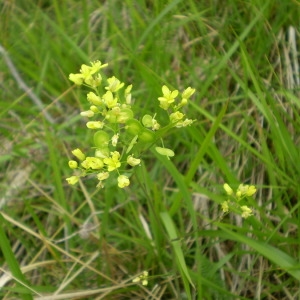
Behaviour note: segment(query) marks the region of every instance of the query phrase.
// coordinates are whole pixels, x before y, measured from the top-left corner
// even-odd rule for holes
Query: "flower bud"
[[[130,183],[130,182],[128,177],[124,175],[119,175],[117,181],[118,179],[118,187],[123,188],[129,185]]]
[[[253,215],[252,209],[248,208],[250,207],[245,206],[241,206],[242,213],[241,217],[242,215],[242,218],[246,218],[245,219],[252,215]]]
[[[176,112],[175,112],[171,114],[170,114],[169,118],[170,118],[171,123],[175,123],[181,120],[184,116],[184,114],[178,111]]]
[[[196,90],[190,87],[189,87],[185,89],[182,94],[182,98],[189,99],[194,93],[195,91]]]
[[[77,148],[78,149],[73,150],[72,153],[75,157],[82,161],[85,159],[85,156],[81,150]]]
[[[135,166],[140,164],[141,160],[133,157],[133,155],[129,155],[127,158],[127,163],[131,166]]]
[[[75,74],[71,73],[69,76],[69,80],[73,82],[77,85],[82,85],[83,81],[83,77],[82,74]]]
[[[233,193],[233,191],[231,187],[230,187],[226,182],[223,186],[224,189],[227,194],[228,195],[232,195]]]
[[[101,159],[97,157],[87,157],[81,164],[83,168],[88,169],[95,169],[95,170],[103,168],[104,164],[102,160],[103,159]]]
[[[92,129],[102,129],[104,125],[104,122],[100,121],[91,121],[86,123],[87,128]]]
[[[90,92],[87,95],[87,99],[91,104],[98,105],[98,106],[102,104],[103,104],[103,103],[100,97],[95,94],[96,93]]]
[[[251,196],[255,194],[257,190],[256,189],[254,185],[250,185],[252,186],[249,186],[247,192],[246,190],[246,195],[250,197]]]
[[[77,176],[72,176],[68,178],[66,178],[66,181],[69,183],[67,184],[74,185],[79,181],[79,177]]]
[[[78,167],[78,163],[76,161],[72,160],[71,159],[68,163],[70,168],[72,169],[76,169]]]
[[[109,172],[102,172],[97,174],[97,179],[100,181],[106,180],[109,176]]]
[[[88,117],[89,118],[94,116],[94,112],[91,110],[87,110],[89,111],[84,111],[79,114],[84,117]]]

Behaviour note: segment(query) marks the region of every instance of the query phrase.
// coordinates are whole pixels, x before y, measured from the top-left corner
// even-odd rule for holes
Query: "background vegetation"
[[[1,132],[0,235],[0,296],[4,299],[299,299],[300,266],[299,262],[300,180],[299,137],[300,130],[299,69],[299,1],[265,0],[242,1],[236,0],[184,0],[162,1],[130,0],[40,1],[1,0],[0,5],[0,128]],[[148,153],[145,164],[132,180],[131,186],[124,190],[112,187],[102,190],[95,190],[95,180],[85,180],[75,187],[68,186],[65,180],[72,173],[67,164],[71,150],[78,146],[88,150],[92,139],[85,127],[85,120],[78,115],[87,105],[84,91],[73,86],[67,75],[79,71],[80,65],[98,59],[109,64],[106,75],[114,75],[127,84],[132,83],[136,109],[141,114],[156,111],[162,84],[181,90],[189,86],[197,89],[187,115],[198,120],[194,126],[178,131],[167,138],[167,147],[174,149],[176,155],[170,162]],[[220,203],[226,199],[222,186],[225,181],[236,187],[240,183],[255,184],[258,189],[252,204],[256,214],[245,221],[232,213],[220,220]],[[145,270],[149,271],[148,286],[132,283],[132,279]]]

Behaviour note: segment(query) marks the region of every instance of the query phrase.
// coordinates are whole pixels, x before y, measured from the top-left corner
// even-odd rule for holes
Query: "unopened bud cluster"
[[[195,90],[189,87],[180,94],[178,90],[170,91],[167,86],[162,86],[162,92],[163,96],[158,98],[161,108],[167,112],[169,116],[167,124],[159,124],[155,118],[156,114],[151,115],[147,114],[142,117],[141,120],[135,117],[132,108],[132,85],[127,86],[114,76],[104,80],[100,74],[100,70],[108,65],[95,60],[90,66],[86,65],[82,65],[79,73],[69,75],[69,79],[77,85],[84,85],[92,90],[87,94],[87,101],[90,106],[88,110],[81,112],[82,116],[90,119],[86,124],[87,128],[94,131],[93,138],[92,155],[88,155],[77,148],[71,152],[76,159],[69,161],[69,167],[77,171],[77,175],[72,176],[66,179],[69,184],[76,184],[80,177],[84,177],[89,174],[95,174],[98,181],[97,187],[103,187],[105,181],[114,173],[117,183],[120,188],[124,188],[130,184],[130,176],[134,167],[140,165],[141,161],[141,154],[144,149],[157,143],[167,131],[174,127],[184,127],[192,124],[195,120],[187,119],[181,109],[188,103],[188,99],[194,94]],[[163,147],[155,147],[156,151],[160,154],[169,157],[174,156],[174,152],[170,149]]]
[[[228,213],[229,211],[240,212],[241,216],[246,219],[247,218],[252,215],[253,215],[253,213],[252,209],[247,206],[249,205],[246,205],[247,197],[251,197],[252,196],[256,193],[256,189],[254,185],[248,185],[240,184],[237,190],[235,192],[226,182],[223,186],[223,187],[229,199],[223,202],[221,205],[223,213]]]

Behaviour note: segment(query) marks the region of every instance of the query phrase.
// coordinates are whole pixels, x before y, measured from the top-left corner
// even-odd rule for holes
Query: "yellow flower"
[[[130,105],[131,103],[132,96],[130,92],[131,92],[132,87],[132,83],[131,85],[127,86],[124,93],[126,101],[126,104]]]
[[[224,201],[221,205],[223,212],[225,213],[229,211],[229,204],[228,206],[229,201]]]
[[[119,175],[117,181],[118,179],[118,187],[123,188],[127,186],[129,186],[130,182],[128,177],[124,175]]]
[[[250,197],[251,196],[255,194],[257,190],[256,189],[254,185],[252,185],[248,187],[248,191],[247,189],[246,195]]]
[[[122,88],[124,85],[124,83],[121,83],[120,80],[118,80],[115,76],[111,76],[113,77],[107,79],[108,84],[109,84],[105,89],[112,92],[115,92]]]
[[[159,97],[158,99],[160,102],[160,107],[166,110],[169,108],[170,104],[174,102],[176,97],[178,96],[178,90],[170,91],[167,86],[163,85],[165,86],[162,87],[163,97]]]
[[[81,74],[75,74],[71,73],[69,76],[69,80],[73,82],[77,85],[82,85],[83,81],[83,75]]]
[[[87,95],[87,99],[91,104],[98,105],[98,106],[102,104],[103,103],[100,97],[95,94],[96,93],[90,92]]]
[[[120,153],[116,151],[110,153],[111,155],[111,157],[104,158],[103,162],[108,166],[108,172],[110,172],[120,167],[121,165],[120,161],[119,163]]]
[[[169,116],[171,123],[175,123],[181,120],[184,116],[184,114],[178,111],[175,112],[170,114]]]
[[[249,207],[245,206],[241,206],[242,214],[241,216],[246,219],[247,218],[252,215],[253,215],[253,213],[251,209]]]
[[[72,160],[71,159],[68,163],[70,168],[72,169],[76,169],[78,167],[78,163],[76,161]]]
[[[187,119],[183,120],[185,121],[179,122],[177,123],[176,127],[185,127],[189,126],[194,122],[197,120]]]
[[[237,191],[236,196],[239,198],[245,196],[249,196],[249,197],[255,194],[257,190],[256,189],[254,185],[249,186],[249,185],[240,184]]]
[[[230,187],[226,182],[223,186],[224,189],[227,194],[228,195],[232,195],[233,193],[233,191],[231,187]]]
[[[102,181],[108,178],[109,177],[109,173],[107,172],[102,172],[97,174],[97,179],[100,181]]]
[[[116,135],[113,135],[111,142],[112,142],[112,146],[116,147],[119,137],[119,134],[114,134]]]
[[[140,164],[141,160],[133,157],[133,155],[129,155],[127,158],[127,163],[131,166],[135,166]]]
[[[104,122],[100,121],[91,121],[86,123],[87,128],[92,129],[102,129],[104,125]]]
[[[86,110],[88,111],[84,111],[79,114],[84,117],[88,117],[89,118],[94,116],[94,112],[91,110]]]
[[[196,90],[190,87],[189,87],[185,89],[182,94],[182,98],[185,99],[189,99],[194,93],[195,91]]]
[[[94,88],[98,87],[101,84],[102,78],[100,74],[95,75],[97,76],[90,76],[88,77],[84,80],[87,85],[89,85]]]
[[[132,280],[132,282],[137,283],[137,282],[141,282],[143,286],[147,286],[148,284],[148,271],[143,271],[143,273],[137,277]]]
[[[108,108],[112,108],[118,105],[118,99],[113,97],[113,95],[111,91],[107,91],[103,96],[103,98],[102,96],[103,101]]]
[[[73,155],[77,158],[82,161],[85,159],[85,156],[81,150],[77,148],[76,150],[75,148],[72,152]]]
[[[86,79],[90,77],[92,75],[96,73],[102,68],[106,67],[108,64],[101,65],[103,64],[98,60],[97,61],[91,62],[91,66],[85,65],[84,63],[81,67],[80,72],[83,76],[85,80]]]
[[[103,168],[104,164],[102,160],[103,159],[101,159],[97,157],[87,157],[81,164],[83,168],[88,169],[99,169]]]
[[[68,178],[66,178],[66,181],[69,183],[67,184],[74,185],[78,182],[79,178],[78,176],[72,176]]]

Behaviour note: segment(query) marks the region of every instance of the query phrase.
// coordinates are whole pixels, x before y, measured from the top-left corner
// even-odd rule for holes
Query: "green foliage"
[[[0,299],[145,299],[150,297],[160,299],[295,299],[299,292],[300,198],[299,138],[300,134],[298,59],[299,55],[298,4],[292,1],[241,1],[147,0],[75,1],[26,1],[17,0],[0,3],[0,83],[1,166],[0,201],[2,225],[0,243],[1,252]],[[74,87],[67,77],[82,65],[97,60],[110,64],[102,74],[103,82],[114,75],[127,84],[132,84],[133,107],[122,111],[129,119],[120,126],[129,126],[122,142],[126,142],[125,156],[130,156],[140,136],[145,142],[137,152],[143,152],[142,163],[131,173],[130,186],[119,190],[115,178],[106,178],[105,189],[96,189],[90,173],[72,187],[64,180],[70,176],[68,161],[74,159],[72,152],[77,146],[85,154],[94,146],[107,153],[106,143],[108,139],[102,128],[88,132],[81,111],[90,114],[86,95],[90,89]],[[187,110],[183,110],[195,123],[179,130],[168,125],[152,133],[153,118],[160,124],[168,124],[170,115],[164,109],[176,94],[175,89],[181,91],[190,86],[197,89]],[[221,204],[229,198],[222,186],[225,182],[236,191],[241,183],[256,186],[257,192],[246,200],[254,214],[243,220],[234,210],[223,216]],[[175,155],[161,156],[151,146],[153,141],[162,139],[164,149],[172,149]],[[115,127],[117,119],[112,114],[110,126]],[[89,158],[89,164],[99,167],[99,162]],[[75,160],[69,165],[75,170]],[[173,120],[181,116],[175,113]]]

